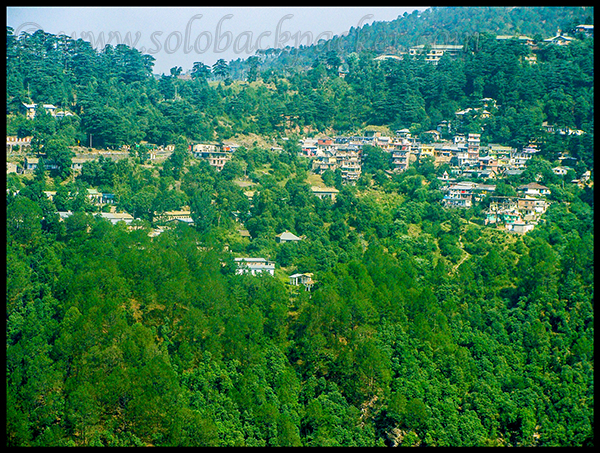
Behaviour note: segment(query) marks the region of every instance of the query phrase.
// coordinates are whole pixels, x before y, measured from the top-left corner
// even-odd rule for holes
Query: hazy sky
[[[39,29],[54,34],[65,34],[75,39],[81,38],[91,42],[94,48],[100,49],[109,43],[113,45],[124,43],[156,58],[154,73],[169,73],[169,68],[180,65],[185,73],[197,60],[211,66],[219,57],[228,61],[239,58],[244,59],[254,54],[257,48],[263,49],[316,43],[319,38],[328,39],[335,35],[342,35],[351,28],[378,21],[390,21],[415,9],[423,10],[427,7],[413,7],[176,7],[7,7],[7,25],[13,28],[16,34],[24,31],[31,33]]]

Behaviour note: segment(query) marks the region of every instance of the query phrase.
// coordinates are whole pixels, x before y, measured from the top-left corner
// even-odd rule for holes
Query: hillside
[[[189,81],[181,78],[177,66],[170,75],[154,78],[152,58],[124,45],[95,50],[87,42],[40,32],[16,36],[7,28],[7,166],[6,235],[6,445],[12,447],[324,447],[329,446],[592,447],[594,443],[594,195],[593,37],[580,33],[565,45],[543,40],[555,27],[588,21],[588,8],[439,8],[362,28],[363,34],[398,31],[403,41],[384,40],[385,52],[397,52],[429,33],[479,34],[462,53],[377,60],[373,51],[305,56],[308,63],[288,66],[281,54],[235,77],[236,64],[196,65]],[[497,39],[493,33],[539,33],[531,42]]]
[[[360,28],[352,27],[345,36],[337,36],[324,45],[296,46],[283,49],[267,49],[259,54],[263,61],[264,67],[284,70],[289,67],[292,60],[300,67],[309,68],[324,50],[335,50],[342,61],[347,62],[348,54],[366,52],[376,55],[385,54],[399,54],[408,51],[409,47],[421,44],[444,44],[461,45],[477,41],[480,35],[486,34],[497,35],[527,35],[534,37],[548,38],[556,35],[558,29],[568,33],[580,24],[593,23],[593,7],[520,7],[478,6],[476,7],[432,7],[420,12],[406,13],[395,20],[387,22],[377,21],[372,24],[366,24]],[[247,67],[247,61],[236,61],[231,63],[239,76]]]

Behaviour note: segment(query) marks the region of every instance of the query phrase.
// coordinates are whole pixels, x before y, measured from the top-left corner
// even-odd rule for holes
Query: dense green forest
[[[594,270],[593,188],[567,184],[551,172],[551,163],[565,150],[580,161],[578,170],[593,169],[593,38],[581,37],[566,47],[539,44],[536,66],[523,62],[520,44],[498,41],[484,29],[473,52],[429,66],[423,59],[376,62],[368,52],[336,56],[348,64],[349,73],[341,79],[332,54],[314,59],[310,67],[264,68],[255,60],[250,80],[236,80],[224,66],[194,65],[191,80],[180,80],[178,67],[162,77],[152,76],[152,58],[124,45],[96,50],[87,42],[41,32],[16,36],[7,28],[7,135],[33,136],[31,155],[41,152],[60,164],[58,170],[7,176],[6,349],[6,427],[9,446],[594,446],[593,314]],[[335,175],[323,174],[323,180],[340,189],[335,202],[313,196],[309,160],[298,155],[297,138],[307,132],[351,133],[371,124],[424,132],[446,118],[460,131],[480,131],[484,141],[522,146],[537,138],[542,151],[518,180],[504,182],[505,191],[540,175],[553,192],[544,223],[522,236],[483,225],[481,205],[463,210],[442,208],[438,177],[443,170],[424,160],[391,177],[377,150],[368,154],[357,186],[342,185]],[[227,140],[240,134],[281,141],[281,151],[257,144],[241,147],[221,172],[188,154],[190,142]],[[525,29],[531,22],[584,22],[590,11],[519,8],[523,12],[494,19],[502,32],[516,16],[524,33],[545,33],[545,29]],[[91,133],[98,148],[133,147],[132,158],[115,161],[101,158],[70,175],[71,146],[86,142]],[[91,186],[117,194],[117,206],[139,218],[132,229],[101,218],[84,193]],[[154,213],[189,206],[195,225],[178,225],[153,238]],[[233,256],[265,256],[277,263],[276,276],[237,274]],[[500,106],[491,119],[456,122],[454,111],[471,106],[482,97],[493,97]],[[58,120],[40,111],[32,121],[18,112],[22,102],[52,103],[76,114]],[[175,151],[163,164],[144,165],[142,140],[158,145],[175,144]],[[308,292],[289,285],[287,277],[296,272],[313,272],[317,284]],[[557,136],[539,130],[542,121],[586,131],[582,136]],[[435,8],[430,14],[452,31],[452,13],[461,27],[460,9]],[[276,243],[275,235],[287,230],[304,238],[300,242]],[[251,201],[238,183],[245,173],[254,193]],[[238,234],[241,224],[251,233],[249,238]],[[74,212],[62,221],[57,211]],[[43,191],[56,190],[52,202]]]

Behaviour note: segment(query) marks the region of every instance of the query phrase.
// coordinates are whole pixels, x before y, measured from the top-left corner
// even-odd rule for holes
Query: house
[[[18,146],[20,153],[23,149],[23,147],[30,147],[31,145],[32,136],[22,137],[22,138],[15,136],[6,136],[7,142],[6,141],[7,146],[7,152],[11,152],[14,146]]]
[[[405,139],[400,146],[396,148],[391,150],[391,164],[394,171],[398,172],[402,172],[408,169],[410,161],[411,151],[410,143]]]
[[[67,116],[73,116],[75,115],[71,112],[64,110],[57,110],[54,115],[56,118],[61,119]]]
[[[166,221],[166,223],[173,225],[174,224],[183,224],[192,225],[194,224],[194,220],[191,218],[181,218],[177,217]]]
[[[492,169],[487,169],[483,170],[480,170],[479,173],[478,177],[480,178],[489,179],[495,179],[497,175],[496,171]]]
[[[428,156],[434,157],[434,154],[435,148],[433,145],[425,144],[421,144],[419,150],[419,157],[423,157]]]
[[[490,198],[490,203],[487,211],[486,212],[485,224],[507,222],[513,221],[519,218],[517,203],[517,199],[514,197],[495,196]]]
[[[534,45],[534,41],[533,38],[523,35],[497,35],[495,40],[501,41],[505,41],[512,40],[521,44],[530,45],[530,46]]]
[[[113,193],[102,193],[101,204],[114,204],[115,200],[115,194]]]
[[[552,169],[553,173],[559,176],[563,176],[567,174],[567,173],[570,168],[563,166],[558,166],[553,168]]]
[[[395,133],[398,137],[407,139],[411,138],[411,134],[409,129],[405,128],[395,131]]]
[[[28,172],[34,171],[37,167],[39,160],[38,158],[29,157],[25,157],[24,162],[24,171],[30,171]]]
[[[520,169],[512,169],[506,168],[503,173],[505,177],[518,176],[520,176],[523,172],[524,174],[524,170]]]
[[[22,108],[24,112],[28,119],[32,119],[35,118],[37,106],[39,105],[34,103],[30,104],[22,103]],[[49,104],[43,104],[43,107],[49,115],[55,116],[56,106]]]
[[[587,169],[582,175],[580,179],[581,181],[586,182],[590,180],[591,178],[591,172],[588,170]]]
[[[164,229],[158,227],[149,232],[148,235],[151,238],[157,237],[158,236],[164,232]]]
[[[437,125],[436,129],[440,134],[443,133],[451,133],[451,123],[447,120],[443,120]]]
[[[437,45],[420,45],[414,46],[409,48],[409,55],[414,56],[425,53],[425,61],[435,65],[437,64],[443,55],[447,54],[454,57],[460,53],[463,49],[464,45]]]
[[[241,275],[241,274],[250,273],[251,275],[255,275],[266,272],[274,276],[275,267],[275,263],[267,260],[263,258],[234,258],[237,266],[236,274]]]
[[[58,212],[60,219],[58,220],[62,221],[69,217],[73,214],[72,211],[58,211]]]
[[[560,155],[558,159],[560,162],[561,166],[565,167],[569,167],[573,168],[577,163],[577,158],[567,155]]]
[[[489,156],[486,156],[478,157],[479,167],[482,170],[492,170],[497,171],[498,166],[498,162],[497,159],[492,156],[487,155]]]
[[[380,61],[392,59],[398,60],[402,60],[404,58],[400,55],[401,56],[395,55],[381,55],[376,57],[372,60],[376,61]]]
[[[54,198],[56,194],[56,191],[44,191],[45,196],[51,201],[54,201]]]
[[[329,170],[334,171],[337,167],[337,159],[334,151],[328,150],[318,150],[315,158],[312,163],[312,170],[322,172]]]
[[[222,143],[221,146],[221,151],[229,153],[234,153],[240,146],[239,144],[230,142],[232,143]]]
[[[101,204],[102,202],[102,194],[95,189],[93,188],[88,188],[87,191],[87,198],[94,204]]]
[[[337,189],[333,188],[312,186],[311,189],[312,193],[316,196],[321,199],[330,199],[331,201],[335,201],[336,197],[339,192]]]
[[[211,145],[198,144],[194,145],[193,149],[196,149],[192,153],[195,158],[206,160],[208,163],[218,171],[221,171],[226,163],[231,160],[232,156],[232,152],[230,147],[217,150],[215,146]]]
[[[519,198],[517,206],[520,211],[525,215],[540,215],[546,212],[548,206],[548,202],[544,199],[537,198],[529,196],[525,196],[524,198]]]
[[[468,208],[472,206],[473,192],[478,184],[469,182],[463,182],[465,181],[449,186],[447,194],[443,198],[444,205],[448,207],[453,207]]]
[[[497,144],[488,144],[488,156],[494,157],[497,161],[498,167],[506,167],[510,165],[511,161],[511,156],[514,150],[514,148],[509,147]]]
[[[291,242],[297,242],[301,240],[301,238],[288,231],[286,231],[276,236],[276,240],[278,243]]]
[[[512,224],[511,228],[509,228],[509,230],[515,233],[522,234],[524,234],[534,229],[535,225],[530,223],[522,222],[519,221]]]
[[[237,229],[238,232],[242,238],[246,238],[250,239],[252,238],[250,232],[246,229]]]
[[[6,170],[7,174],[12,173],[18,173],[18,166],[16,163],[12,162],[7,162],[6,165]]]
[[[535,182],[534,182],[521,186],[517,188],[517,192],[523,193],[524,195],[535,196],[543,195],[544,196],[550,194],[550,189],[546,187]]]
[[[496,187],[495,185],[483,184],[478,184],[474,186],[472,191],[475,201],[481,201],[487,194],[491,194],[495,191]]]
[[[317,143],[316,142],[317,149],[324,150],[329,150],[333,149],[333,141],[330,137],[327,137],[323,138],[318,138]]]
[[[121,213],[113,212],[107,213],[103,212],[99,214],[103,218],[110,221],[113,225],[117,223],[123,221],[126,225],[130,225],[133,220],[135,220],[134,217],[127,213]]]
[[[35,171],[39,163],[39,158],[31,157],[24,157],[24,172],[30,172]],[[44,166],[46,170],[54,170],[58,168],[54,162],[50,160],[44,160]]]
[[[135,220],[134,217],[127,213],[123,213],[111,212],[108,213],[104,212],[95,215],[110,221],[114,225],[122,221],[127,225],[130,225],[133,220]],[[58,211],[59,216],[61,221],[62,221],[74,214],[72,211]]]
[[[456,181],[455,180],[455,179],[450,177],[447,171],[445,170],[443,174],[437,178],[439,180],[447,183]]]
[[[175,220],[180,221],[187,223],[193,223],[190,210],[175,210],[171,211],[167,211],[160,213],[155,212],[154,215],[158,221],[167,222]]]
[[[469,133],[467,137],[467,146],[470,150],[473,149],[479,151],[481,134]]]
[[[521,215],[519,211],[515,209],[516,210],[507,210],[503,212],[498,212],[498,218],[496,221],[500,223],[504,223],[504,227],[508,230],[512,230],[514,224],[523,222]]]
[[[79,171],[79,173],[82,169],[83,163],[92,160],[88,158],[81,158],[73,157],[71,163],[71,169],[74,171]]]
[[[337,164],[341,171],[341,175],[344,182],[350,184],[354,184],[359,178],[361,174],[361,165],[359,151],[351,147],[339,148],[336,153]]]
[[[297,273],[289,276],[289,284],[295,286],[304,285],[306,291],[310,291],[314,284],[314,280],[312,279],[313,275],[312,273]]]
[[[567,36],[562,34],[560,29],[557,30],[557,35],[551,38],[545,39],[544,38],[544,42],[551,44],[560,45],[567,45],[571,43],[574,39],[574,38]]]
[[[575,27],[575,32],[578,33],[582,33],[587,36],[589,37],[593,37],[594,33],[594,25],[580,24]]]
[[[384,150],[386,150],[390,148],[392,141],[390,137],[384,136],[377,136],[374,141],[374,145],[379,147]]]
[[[514,166],[518,168],[525,168],[526,164],[534,155],[540,151],[536,148],[530,147],[525,147],[520,151],[513,149],[510,156],[510,163]]]

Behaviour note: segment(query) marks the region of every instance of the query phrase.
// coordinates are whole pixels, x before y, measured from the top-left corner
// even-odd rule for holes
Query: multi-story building
[[[453,207],[468,208],[472,206],[473,194],[474,189],[477,185],[476,183],[466,182],[460,182],[449,186],[447,193],[443,198],[444,205],[448,207]]]
[[[338,167],[336,153],[330,149],[326,151],[317,151],[316,155],[312,162],[312,169],[314,172],[321,173],[328,170],[334,171]]]
[[[192,153],[194,157],[205,160],[218,171],[221,171],[226,163],[231,160],[233,153],[230,147],[220,146],[213,144],[195,144],[192,149]]]
[[[275,269],[275,263],[267,260],[264,258],[234,258],[237,266],[236,274],[242,274],[249,273],[252,275],[256,275],[265,272],[274,275]]]
[[[409,165],[410,158],[411,152],[411,143],[405,138],[403,139],[397,139],[394,143],[394,147],[391,151],[391,157],[392,169],[398,172],[402,172],[408,169]]]
[[[361,174],[361,165],[359,152],[356,150],[348,147],[338,149],[336,153],[337,164],[341,171],[343,181],[352,184],[356,182]]]
[[[432,64],[437,64],[443,55],[447,54],[452,56],[456,56],[463,50],[464,46],[462,45],[437,45],[419,45],[409,48],[409,55],[416,56],[425,53],[425,61],[426,61]]]
[[[7,152],[11,152],[15,146],[19,146],[19,151],[23,151],[23,148],[27,148],[31,147],[31,141],[33,137],[31,136],[23,137],[11,136],[7,136]]]
[[[523,197],[525,198],[518,198],[518,209],[523,212],[524,215],[540,215],[546,212],[548,206],[548,202],[544,199],[528,196]]]
[[[512,165],[517,168],[525,168],[527,161],[531,159],[535,154],[540,151],[535,148],[531,147],[527,147],[520,151],[513,149],[511,151],[511,155],[510,160]]]

